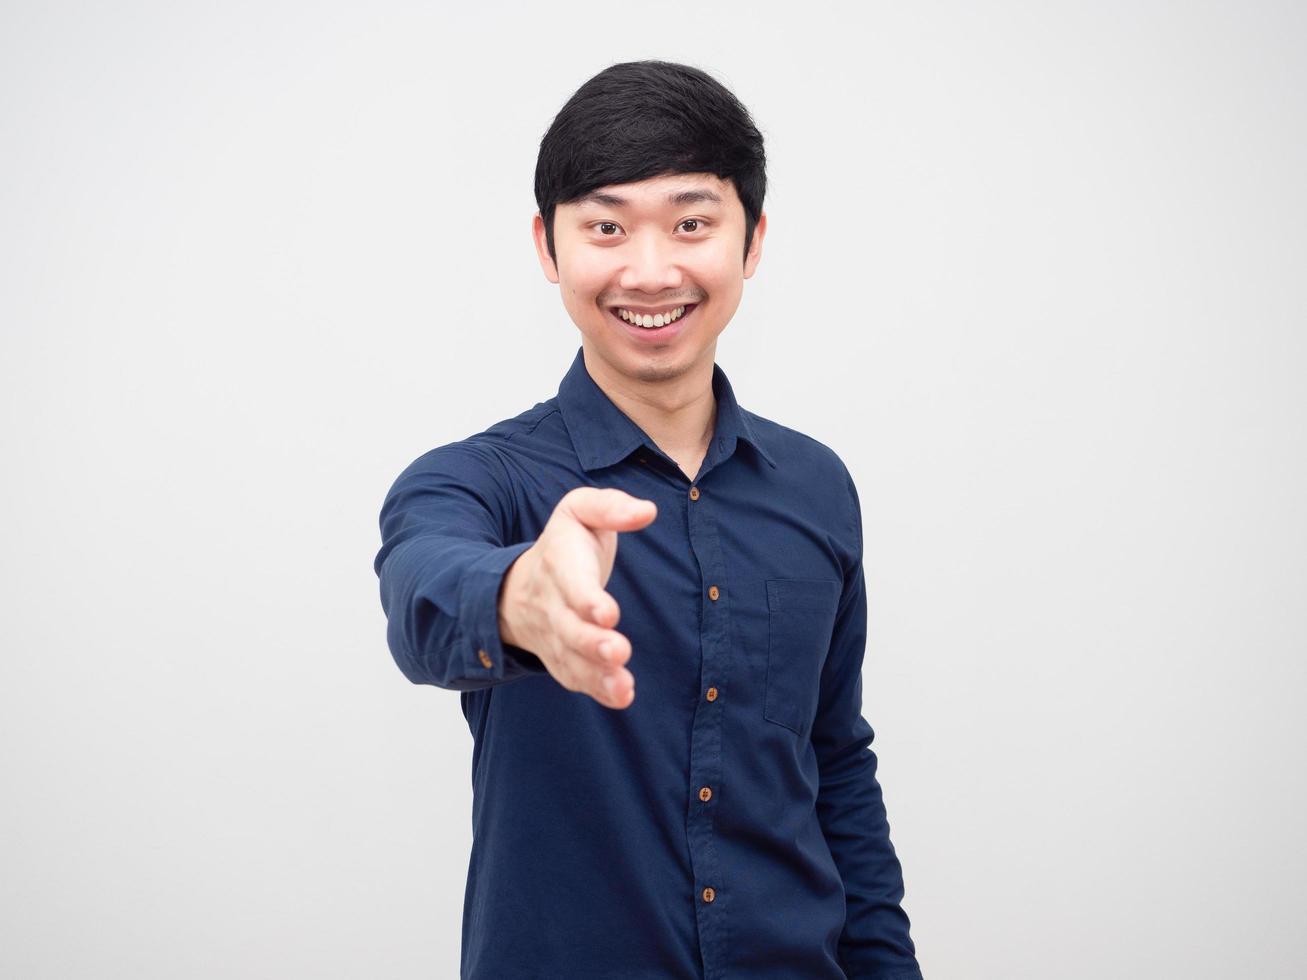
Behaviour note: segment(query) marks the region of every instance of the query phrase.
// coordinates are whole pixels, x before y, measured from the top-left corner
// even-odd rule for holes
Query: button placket
[[[687,831],[693,878],[699,888],[698,921],[705,978],[721,977],[729,954],[725,916],[728,909],[716,898],[723,882],[715,836],[715,816],[723,774],[723,704],[717,684],[728,672],[730,653],[729,609],[723,585],[725,570],[720,540],[711,503],[698,483],[692,483],[687,492],[686,522],[691,550],[697,562],[703,606],[700,619],[701,681],[705,695],[694,714],[691,733]]]

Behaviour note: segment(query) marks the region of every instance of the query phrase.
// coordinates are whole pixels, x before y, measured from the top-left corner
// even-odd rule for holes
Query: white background
[[[383,493],[412,458],[552,396],[580,341],[529,240],[537,142],[579,84],[613,62],[658,57],[709,69],[753,111],[771,158],[764,258],[716,352],[744,407],[809,433],[841,453],[859,483],[866,529],[871,628],[864,688],[915,939],[928,980],[1292,977],[1307,976],[1305,791],[1307,234],[1306,13],[1299,3],[714,4],[120,4],[6,3],[0,10],[0,292],[4,548],[0,675],[0,975],[25,978],[456,977],[470,824],[470,739],[455,693],[406,683],[388,654],[373,565]]]

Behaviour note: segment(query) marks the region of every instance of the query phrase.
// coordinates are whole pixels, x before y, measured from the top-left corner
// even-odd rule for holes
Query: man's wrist
[[[522,589],[522,582],[529,572],[527,567],[533,559],[534,545],[517,557],[505,572],[498,597],[498,620],[501,642],[526,649],[520,641],[522,638],[515,628],[517,621],[516,613]]]

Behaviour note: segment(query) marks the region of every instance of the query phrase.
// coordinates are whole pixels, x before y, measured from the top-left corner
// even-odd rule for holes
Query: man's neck
[[[593,380],[617,407],[651,437],[659,449],[675,460],[693,478],[711,442],[716,422],[716,401],[712,388],[714,354],[710,349],[705,359],[677,377],[643,382],[631,379],[611,369],[601,357],[593,356],[585,349],[585,365]]]

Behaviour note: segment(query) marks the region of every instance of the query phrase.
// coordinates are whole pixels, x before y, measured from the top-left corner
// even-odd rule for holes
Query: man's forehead
[[[569,203],[573,207],[584,207],[673,206],[677,207],[695,204],[727,204],[735,195],[731,183],[711,174],[680,174],[624,184],[613,184],[598,188]]]

